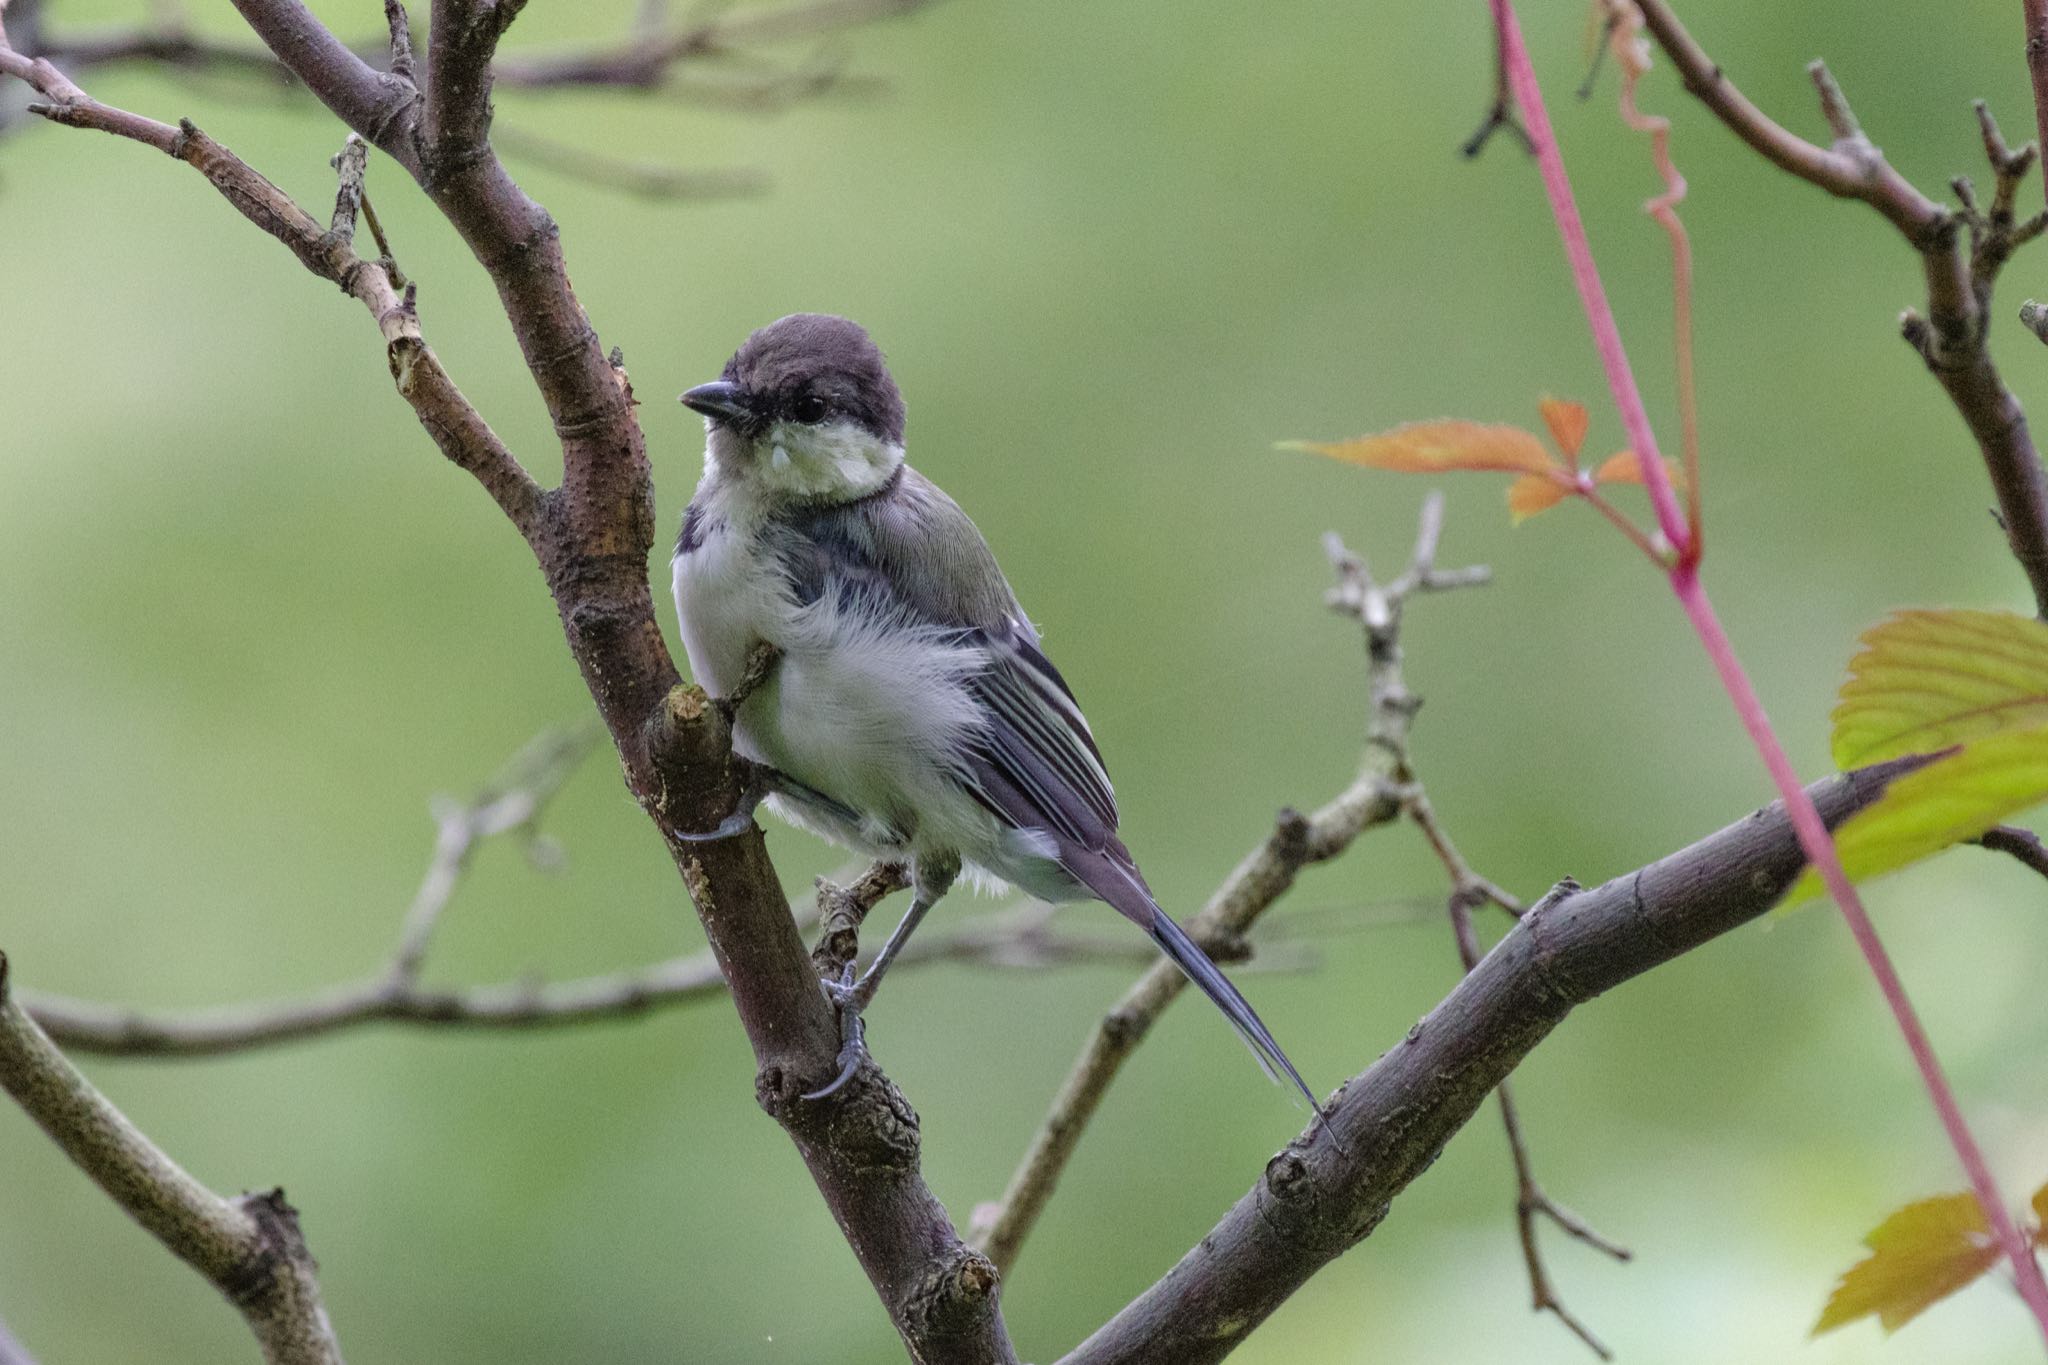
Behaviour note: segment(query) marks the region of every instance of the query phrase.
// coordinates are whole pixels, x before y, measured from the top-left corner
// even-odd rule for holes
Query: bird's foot
[[[775,790],[775,771],[764,765],[753,763],[735,755],[733,761],[743,767],[743,786],[733,812],[708,832],[676,831],[673,837],[685,843],[711,843],[744,834],[754,826],[753,814],[763,800]]]
[[[835,1094],[849,1082],[867,1055],[862,1014],[872,994],[866,979],[856,982],[853,965],[848,962],[838,980],[823,980],[820,985],[837,1010],[840,1024],[841,1046],[838,1056],[840,1069],[835,1078],[819,1089],[801,1095],[804,1100],[820,1100]]]

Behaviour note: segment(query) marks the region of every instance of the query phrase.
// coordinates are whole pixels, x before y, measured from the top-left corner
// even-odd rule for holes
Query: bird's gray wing
[[[817,511],[798,522],[780,557],[800,602],[832,594],[847,606],[895,616],[903,625],[936,627],[985,652],[986,665],[965,681],[982,705],[985,721],[961,757],[966,784],[984,806],[1011,827],[1045,831],[1090,853],[1116,846],[1117,805],[1099,750],[1069,686],[1045,654],[979,531],[955,502],[907,467],[898,483],[874,497]]]

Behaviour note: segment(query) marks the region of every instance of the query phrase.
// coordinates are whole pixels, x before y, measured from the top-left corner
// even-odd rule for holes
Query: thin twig
[[[2048,877],[2048,847],[2039,835],[2029,830],[2014,826],[1998,826],[1973,841],[1984,848],[2009,855],[2025,866],[2044,877]]]
[[[1509,1082],[1504,1079],[1495,1090],[1517,1180],[1516,1227],[1530,1284],[1532,1309],[1552,1314],[1602,1360],[1614,1359],[1611,1350],[1562,1300],[1549,1273],[1537,1236],[1538,1219],[1546,1218],[1570,1236],[1624,1263],[1632,1256],[1628,1250],[1597,1232],[1581,1217],[1549,1196],[1535,1177],[1533,1163]],[[1525,914],[1519,902],[1473,870],[1450,838],[1425,794],[1417,787],[1409,798],[1408,813],[1442,864],[1452,885],[1446,904],[1463,970],[1469,976],[1483,956],[1472,913],[1476,906],[1492,903],[1518,920]],[[1552,889],[1533,910],[1538,915],[1562,903],[1581,888],[1568,878]]]
[[[1825,149],[1785,129],[1751,103],[1685,28],[1666,0],[1633,0],[1652,36],[1678,69],[1686,88],[1747,144],[1780,168],[1838,197],[1863,201],[1888,220],[1922,258],[1928,293],[1926,314],[1908,310],[1901,318],[1901,332],[1936,378],[1972,434],[1991,482],[2011,552],[2028,580],[2038,613],[2048,616],[2048,480],[2022,407],[2002,381],[1987,348],[1991,286],[2007,255],[2040,228],[2006,229],[1980,234],[1976,251],[1965,248],[1957,214],[1920,192],[1894,168],[1865,134],[1839,84],[1820,62],[1809,68],[1834,140]],[[2001,182],[2024,173],[2026,166],[1995,137],[1995,124],[1979,109],[1987,153]]]
[[[1389,823],[1402,812],[1407,732],[1420,702],[1406,690],[1398,631],[1402,612],[1412,595],[1486,583],[1486,569],[1439,570],[1434,561],[1442,526],[1442,496],[1431,493],[1421,512],[1415,549],[1405,570],[1386,586],[1376,582],[1365,564],[1332,536],[1325,539],[1338,584],[1325,596],[1329,607],[1362,623],[1367,643],[1368,736],[1360,771],[1348,789],[1309,816],[1283,810],[1272,833],[1243,859],[1188,925],[1189,934],[1212,955],[1242,952],[1243,935],[1290,887],[1303,867],[1341,855],[1365,830]],[[1133,985],[1091,1033],[999,1200],[977,1210],[970,1239],[1005,1273],[1013,1265],[1110,1084],[1162,1012],[1180,993],[1186,980],[1170,962],[1158,961]]]

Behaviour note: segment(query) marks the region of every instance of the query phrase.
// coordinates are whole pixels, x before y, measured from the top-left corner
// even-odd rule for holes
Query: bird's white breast
[[[981,715],[963,682],[986,662],[982,649],[957,642],[954,632],[892,618],[864,597],[845,602],[831,591],[809,604],[797,602],[780,567],[734,508],[707,507],[699,544],[674,562],[674,587],[683,640],[696,681],[717,696],[737,687],[755,644],[766,641],[782,651],[771,677],[741,707],[735,729],[735,745],[747,757],[770,765],[861,813],[872,827],[876,848],[891,841],[888,835],[942,837],[954,847],[979,845],[985,816],[959,786],[962,756]]]

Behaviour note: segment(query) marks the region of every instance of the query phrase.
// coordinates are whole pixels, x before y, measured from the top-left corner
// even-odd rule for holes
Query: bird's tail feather
[[[1150,930],[1151,936],[1180,969],[1219,1008],[1246,1043],[1263,1071],[1276,1083],[1291,1082],[1307,1100],[1312,1111],[1321,1112],[1315,1096],[1247,1000],[1170,915],[1155,905]]]

